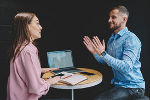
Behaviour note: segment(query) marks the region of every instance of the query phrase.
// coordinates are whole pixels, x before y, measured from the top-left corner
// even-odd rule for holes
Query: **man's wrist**
[[[98,54],[95,52],[91,52],[92,55]]]
[[[106,55],[106,51],[103,51],[101,54],[102,58],[103,57]]]

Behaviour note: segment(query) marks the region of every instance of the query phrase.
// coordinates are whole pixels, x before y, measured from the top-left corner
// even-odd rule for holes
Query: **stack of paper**
[[[62,76],[60,81],[58,82],[62,82],[70,85],[76,85],[78,83],[83,81],[87,79],[87,77],[82,75],[73,74],[71,73],[63,72],[61,73],[65,75],[63,76]]]

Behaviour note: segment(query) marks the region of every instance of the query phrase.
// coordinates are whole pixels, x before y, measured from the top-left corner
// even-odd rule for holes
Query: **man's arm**
[[[141,44],[139,40],[132,36],[131,36],[127,38],[125,43],[124,45],[124,49],[122,59],[117,59],[113,57],[106,53],[106,54],[103,58],[103,59],[108,65],[109,66],[110,66],[115,69],[122,72],[128,72],[132,70],[133,68],[133,64],[135,64],[135,62],[139,60],[140,56],[139,57],[141,50]]]
[[[94,54],[95,59],[101,64],[103,65],[107,65],[107,63],[103,60],[104,59],[97,54]]]

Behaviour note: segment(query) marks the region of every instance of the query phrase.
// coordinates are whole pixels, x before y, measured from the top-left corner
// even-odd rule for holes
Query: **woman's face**
[[[30,24],[28,24],[29,29],[31,36],[31,41],[34,41],[36,39],[41,38],[41,32],[42,28],[37,17],[35,16],[34,16]]]

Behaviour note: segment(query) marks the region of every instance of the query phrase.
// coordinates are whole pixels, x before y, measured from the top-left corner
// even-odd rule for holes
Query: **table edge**
[[[77,85],[72,85],[74,86],[70,85],[52,85],[51,87],[58,89],[81,89],[94,86],[97,85],[102,82],[102,77],[101,79],[95,82],[89,83],[90,84]]]

